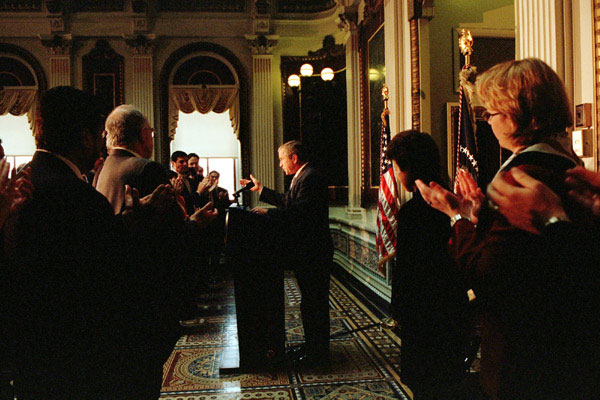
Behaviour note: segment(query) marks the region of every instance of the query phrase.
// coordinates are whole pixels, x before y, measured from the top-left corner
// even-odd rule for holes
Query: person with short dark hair
[[[416,187],[415,180],[441,182],[439,150],[430,135],[416,131],[403,131],[394,136],[388,144],[386,157],[392,161],[397,183],[413,194],[413,198],[401,206],[397,216],[397,243],[396,255],[392,268],[392,292],[391,309],[392,317],[399,323],[402,343],[401,362],[401,380],[411,388],[415,399],[444,399],[453,400],[457,398],[458,387],[464,376],[464,352],[467,322],[466,306],[468,302],[466,291],[459,278],[446,248],[451,231],[449,217],[430,207],[423,199]]]
[[[75,398],[84,399],[114,398],[123,399],[158,395],[160,388],[160,370],[155,371],[154,381],[148,381],[146,375],[138,373],[138,366],[148,362],[141,344],[149,333],[148,324],[139,325],[132,317],[142,311],[136,299],[137,281],[132,273],[132,261],[124,250],[127,239],[123,228],[105,197],[83,180],[83,172],[91,169],[102,148],[102,133],[105,118],[101,102],[93,96],[71,87],[54,87],[42,95],[39,108],[40,124],[36,132],[37,149],[29,166],[33,191],[31,198],[7,222],[4,233],[4,249],[9,261],[0,291],[10,302],[2,306],[2,328],[11,330],[1,341],[8,343],[13,356],[2,359],[15,364],[15,385],[22,398],[55,399]]]
[[[189,179],[188,156],[185,152],[178,150],[171,154],[171,163],[172,169],[179,175],[174,183],[174,187],[177,189],[177,193],[183,197],[185,204],[185,208],[188,215],[193,215],[200,206],[200,199],[198,189],[204,189],[205,185],[201,187],[197,185],[195,189]]]
[[[203,170],[202,166],[200,166],[199,161],[199,156],[195,153],[188,153],[188,178],[190,182],[191,187],[193,191],[196,191],[200,182],[204,179]]]
[[[286,261],[295,272],[302,296],[301,305],[301,312],[305,338],[304,352],[306,357],[302,361],[309,366],[329,363],[329,341],[330,329],[328,295],[333,249],[333,245],[329,229],[327,184],[324,177],[308,163],[308,154],[303,144],[298,141],[289,141],[278,148],[279,164],[285,174],[294,176],[289,190],[284,195],[266,187],[251,174],[250,177],[255,186],[249,190],[260,192],[260,200],[278,207],[269,209],[255,207],[253,211],[282,221],[289,234],[284,243],[287,253]],[[241,179],[240,184],[244,187],[251,180]]]

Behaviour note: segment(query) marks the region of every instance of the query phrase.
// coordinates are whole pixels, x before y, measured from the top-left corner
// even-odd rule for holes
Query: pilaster
[[[253,35],[245,35],[252,51],[252,136],[253,134],[251,153],[253,155],[252,166],[253,175],[257,177],[264,185],[273,188],[275,187],[275,160],[274,125],[273,96],[272,71],[272,50],[277,42],[277,36]]]
[[[139,35],[133,38],[126,38],[126,43],[132,55],[132,92],[131,103],[143,113],[147,118],[152,126],[154,123],[153,91],[153,51],[155,43],[155,35]]]
[[[346,214],[351,218],[357,218],[361,216],[364,211],[360,206],[361,204],[361,132],[360,77],[359,40],[356,13],[345,13],[340,15],[342,23],[342,27],[346,32],[345,38],[346,60],[347,117],[348,145],[348,205],[346,208]]]
[[[565,75],[564,46],[563,0],[558,0],[515,0],[517,59],[521,59],[533,57],[541,59],[549,65],[564,79]]]
[[[49,75],[49,88],[60,86],[71,86],[71,51],[73,42],[71,34],[63,34],[65,35],[44,36],[40,36],[43,45],[47,48],[49,59],[49,64],[50,68]]]

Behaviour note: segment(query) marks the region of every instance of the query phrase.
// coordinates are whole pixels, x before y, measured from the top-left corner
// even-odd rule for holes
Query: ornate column
[[[359,41],[357,21],[358,17],[356,12],[340,14],[341,26],[346,32],[345,39],[346,62],[347,117],[348,145],[348,205],[346,208],[347,215],[351,218],[357,218],[361,216],[364,210],[360,207],[361,203],[361,117]]]
[[[252,52],[252,129],[251,152],[253,156],[251,167],[253,174],[266,186],[273,188],[275,184],[275,168],[276,161],[274,135],[273,91],[272,76],[272,51],[277,42],[277,36],[267,35],[245,35]]]
[[[155,42],[155,35],[139,35],[134,38],[126,38],[126,43],[133,55],[132,60],[132,88],[131,103],[146,115],[151,125],[154,125],[153,83],[153,58],[152,54]]]
[[[50,70],[49,73],[49,88],[60,86],[71,86],[71,61],[72,37],[69,33],[64,35],[55,35],[51,37],[44,37],[40,36],[42,43],[48,50]]]
[[[564,39],[563,0],[515,0],[516,22],[517,59],[533,57],[541,59],[553,68],[564,80],[565,74]]]

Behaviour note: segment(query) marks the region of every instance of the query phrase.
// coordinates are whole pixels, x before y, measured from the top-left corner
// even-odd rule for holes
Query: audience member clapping
[[[543,237],[533,234],[539,232],[541,226],[549,227],[564,218],[565,214],[555,214],[556,208],[549,211],[535,203],[541,199],[560,200],[569,219],[582,214],[568,195],[568,188],[564,182],[567,170],[582,163],[559,143],[573,122],[569,102],[561,81],[548,65],[537,59],[525,59],[498,64],[482,74],[476,81],[477,95],[487,110],[487,119],[501,146],[514,154],[502,165],[500,172],[490,186],[490,202],[486,201],[471,179],[461,172],[458,176],[460,190],[455,195],[435,184],[416,183],[426,201],[449,216],[455,224],[450,246],[458,264],[463,268],[481,307],[482,344],[481,357],[481,383],[487,394],[494,399],[590,398],[590,367],[577,359],[590,351],[592,345],[585,332],[587,328],[583,322],[590,315],[577,304],[589,300],[589,292],[582,277],[591,271],[585,262],[573,264],[565,254],[550,250]],[[513,202],[523,195],[528,195],[529,216]],[[556,198],[536,183],[528,180],[524,171],[556,193]],[[524,184],[522,189],[514,181]]]
[[[10,163],[4,158],[0,160],[0,228],[4,223],[4,222],[9,215],[19,210],[28,198],[32,195],[33,189],[30,178],[30,170],[25,168],[17,179],[13,170],[13,176],[9,178]]]

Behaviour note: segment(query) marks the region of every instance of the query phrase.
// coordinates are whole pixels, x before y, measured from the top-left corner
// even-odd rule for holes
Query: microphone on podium
[[[254,182],[251,181],[248,183],[243,187],[235,192],[233,195],[236,198],[240,196],[243,191],[249,190],[255,186]]]

